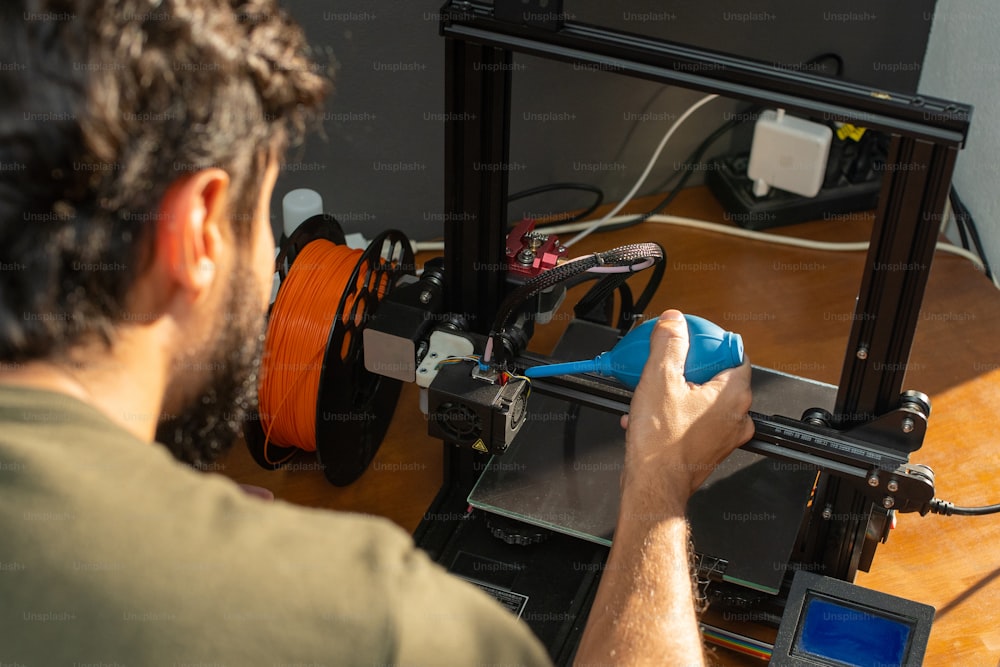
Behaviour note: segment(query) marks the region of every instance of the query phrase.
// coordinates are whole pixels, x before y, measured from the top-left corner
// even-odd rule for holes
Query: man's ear
[[[211,168],[180,177],[170,186],[162,199],[158,218],[157,239],[154,261],[162,266],[165,273],[183,288],[197,294],[208,288],[213,282],[223,246],[223,227],[226,223],[230,178],[222,169]]]

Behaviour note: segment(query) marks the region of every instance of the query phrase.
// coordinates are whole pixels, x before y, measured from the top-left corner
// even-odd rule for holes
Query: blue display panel
[[[892,665],[902,665],[906,659],[913,624],[905,620],[873,612],[866,608],[811,593],[807,598],[804,606],[800,628],[793,646],[792,655],[822,658],[830,664],[841,664],[856,667],[888,667]]]

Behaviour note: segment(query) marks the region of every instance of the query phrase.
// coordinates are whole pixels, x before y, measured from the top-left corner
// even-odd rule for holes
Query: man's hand
[[[613,544],[576,658],[576,664],[611,664],[702,665],[704,657],[694,606],[685,509],[688,499],[721,460],[753,435],[753,425],[747,414],[751,401],[749,363],[723,372],[702,386],[685,382],[683,371],[689,345],[686,321],[678,311],[666,311],[654,329],[650,342],[650,353],[631,403],[631,413],[621,420],[627,431],[622,497]]]
[[[753,435],[753,424],[748,415],[751,399],[749,362],[745,360],[741,367],[724,371],[703,385],[688,384],[683,375],[689,345],[687,324],[681,313],[675,310],[667,310],[653,329],[650,341],[650,353],[631,404],[631,413],[622,420],[627,427],[624,488],[637,485],[644,494],[657,489],[672,495],[671,500],[684,502],[704,481],[718,463]]]

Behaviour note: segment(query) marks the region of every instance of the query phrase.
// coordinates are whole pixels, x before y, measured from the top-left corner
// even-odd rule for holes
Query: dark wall
[[[322,61],[335,70],[335,88],[323,124],[326,137],[312,136],[306,146],[292,153],[276,188],[273,207],[278,225],[281,196],[295,187],[311,187],[323,195],[326,210],[337,216],[348,230],[372,235],[386,228],[399,228],[418,241],[440,236],[443,193],[443,39],[438,34],[440,0],[285,0],[284,5],[304,26]],[[636,0],[620,3],[591,0],[565,0],[568,18],[798,67],[821,53],[834,52],[844,58],[844,78],[906,93],[916,89],[933,13],[934,0],[848,0],[834,4],[790,0],[750,3],[740,0]],[[700,94],[616,75],[533,58],[515,56],[511,143],[511,191],[561,180],[581,181],[602,186],[611,200],[622,197],[632,187],[666,129]],[[656,192],[701,139],[740,108],[732,100],[717,100],[697,112],[671,141],[640,194]],[[565,193],[523,200],[511,207],[510,218],[584,207],[589,195]],[[718,143],[716,153],[726,152],[733,142],[747,141],[744,134]],[[824,60],[825,71],[832,72],[833,62]]]

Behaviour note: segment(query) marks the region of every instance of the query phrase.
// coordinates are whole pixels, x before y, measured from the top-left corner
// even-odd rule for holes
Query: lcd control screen
[[[854,667],[888,667],[892,665],[902,665],[905,660],[911,637],[912,623],[903,618],[891,616],[843,601],[814,594],[807,597],[792,654],[805,657],[818,658],[831,665],[848,665]]]

